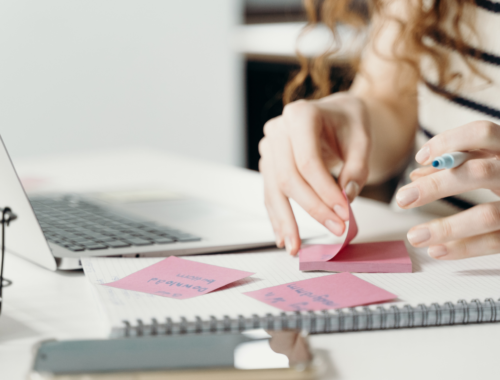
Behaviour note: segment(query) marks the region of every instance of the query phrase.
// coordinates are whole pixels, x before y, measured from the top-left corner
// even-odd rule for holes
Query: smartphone
[[[315,362],[308,345],[306,337],[294,331],[272,332],[262,339],[255,339],[248,335],[240,334],[187,335],[142,337],[104,340],[42,341],[35,348],[32,369],[30,375],[30,380],[107,380],[122,379],[127,380],[186,379],[215,379],[219,380],[232,379],[295,379],[299,380],[314,379],[319,375],[319,363]]]

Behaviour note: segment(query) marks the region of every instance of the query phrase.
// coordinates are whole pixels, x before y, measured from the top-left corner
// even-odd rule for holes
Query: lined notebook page
[[[157,262],[164,258],[84,258],[82,262],[86,275],[97,291],[103,307],[110,320],[111,326],[121,326],[123,320],[135,321],[139,319],[150,321],[152,317],[162,322],[168,317],[177,323],[182,317],[193,321],[196,317],[207,319],[213,316],[218,319],[228,316],[235,319],[239,314],[248,317],[253,315],[280,314],[280,310],[242,294],[246,292],[286,283],[331,274],[322,272],[299,272],[299,259],[291,257],[284,252],[262,252],[247,254],[225,254],[202,256],[182,257],[185,259],[257,273],[256,274],[224,288],[202,296],[184,300],[172,299],[99,285],[119,279]],[[439,261],[429,258],[423,250],[412,250],[411,255],[415,273],[391,274],[355,274],[356,276],[399,296],[396,302],[388,303],[383,305],[424,304],[454,302],[463,299],[469,301],[476,298],[500,298],[500,255],[495,255],[458,261]]]

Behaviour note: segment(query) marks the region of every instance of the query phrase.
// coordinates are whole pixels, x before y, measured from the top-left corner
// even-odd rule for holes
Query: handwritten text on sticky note
[[[244,294],[285,311],[309,311],[333,309],[358,306],[387,301],[397,298],[395,295],[384,290],[349,273],[341,273],[294,282],[245,293]]]
[[[123,289],[147,293],[170,298],[185,299],[195,297],[207,293],[231,283],[254,274],[255,273],[248,272],[192,261],[172,256],[136,272],[117,281],[102,285]]]

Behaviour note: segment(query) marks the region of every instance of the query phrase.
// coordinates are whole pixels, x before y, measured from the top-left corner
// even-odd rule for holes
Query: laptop
[[[275,239],[269,221],[263,216],[256,216],[205,200],[188,197],[174,197],[149,201],[111,202],[96,194],[44,194],[27,196],[18,177],[4,143],[0,136],[0,207],[10,207],[19,218],[8,227],[7,250],[51,270],[71,270],[81,268],[80,258],[89,256],[136,257],[182,255],[230,251],[260,247],[273,246]]]

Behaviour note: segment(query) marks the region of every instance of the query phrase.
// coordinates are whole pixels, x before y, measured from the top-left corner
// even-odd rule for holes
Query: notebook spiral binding
[[[298,329],[307,331],[311,334],[373,330],[466,324],[473,323],[488,323],[500,321],[500,299],[496,301],[489,298],[482,302],[476,299],[469,302],[461,300],[454,304],[448,301],[442,305],[434,303],[429,306],[421,304],[415,307],[406,304],[400,308],[394,305],[387,308],[380,306],[373,308],[368,307],[344,309],[330,311],[283,313],[276,315],[268,314],[264,316],[254,315],[248,318],[240,315],[235,320],[227,316],[219,320],[212,316],[209,320],[203,320],[197,316],[193,322],[183,318],[177,323],[168,318],[162,323],[153,318],[149,324],[139,319],[134,322],[123,320],[123,327],[114,329],[111,337],[130,337],[160,335],[197,334],[213,334],[229,332],[238,332],[259,328],[270,330]]]

